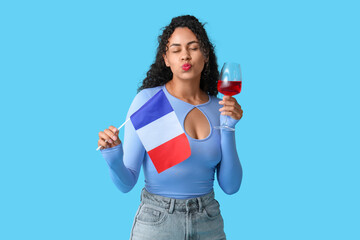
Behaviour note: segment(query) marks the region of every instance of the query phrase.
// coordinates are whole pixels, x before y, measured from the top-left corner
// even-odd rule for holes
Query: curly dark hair
[[[200,45],[200,48],[203,54],[208,61],[205,63],[204,68],[201,74],[200,87],[203,91],[209,95],[214,96],[218,95],[217,84],[219,74],[216,55],[215,56],[214,47],[210,41],[204,28],[204,24],[200,23],[196,17],[188,15],[184,15],[173,18],[168,26],[164,27],[162,34],[158,38],[159,45],[158,46],[155,61],[151,66],[146,76],[138,90],[138,92],[144,89],[163,85],[172,80],[173,74],[170,68],[165,65],[163,57],[166,54],[168,41],[175,29],[179,27],[187,27],[194,33],[198,40]]]

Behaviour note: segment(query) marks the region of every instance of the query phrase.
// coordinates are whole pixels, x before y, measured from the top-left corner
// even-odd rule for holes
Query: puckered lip
[[[182,65],[182,69],[186,71],[187,71],[193,66],[191,65],[192,64],[186,63]]]

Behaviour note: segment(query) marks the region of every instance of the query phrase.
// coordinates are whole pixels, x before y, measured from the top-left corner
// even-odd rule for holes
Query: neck
[[[169,93],[175,97],[181,100],[189,103],[193,105],[198,105],[206,102],[210,99],[209,98],[205,92],[200,89],[200,80],[198,81],[178,81],[174,79],[173,79],[164,85]]]

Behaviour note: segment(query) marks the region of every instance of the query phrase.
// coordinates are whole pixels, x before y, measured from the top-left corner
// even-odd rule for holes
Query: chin
[[[194,71],[190,70],[188,72],[184,72],[178,77],[185,79],[189,79],[200,78],[201,76],[201,72],[199,73],[195,73]]]
[[[190,73],[187,77],[185,74],[185,76],[183,75],[178,78],[185,81],[189,81],[200,78],[201,76],[202,75],[197,75],[199,76],[192,74],[190,76]]]

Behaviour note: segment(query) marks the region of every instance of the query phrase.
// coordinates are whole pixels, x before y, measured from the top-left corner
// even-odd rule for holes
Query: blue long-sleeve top
[[[182,199],[195,198],[206,194],[212,191],[215,173],[216,172],[219,185],[224,192],[228,194],[234,194],[239,190],[242,178],[242,168],[238,156],[236,148],[234,131],[218,130],[212,127],[218,126],[225,120],[225,116],[220,115],[219,108],[223,107],[219,103],[220,99],[214,96],[209,96],[208,102],[198,105],[193,105],[183,101],[171,95],[163,84],[163,86],[145,89],[138,93],[134,99],[127,114],[127,119],[146,102],[162,88],[174,110],[178,118],[183,129],[186,115],[196,107],[205,115],[210,125],[210,134],[204,139],[195,139],[191,137],[184,131],[189,141],[191,150],[191,156],[184,161],[160,173],[155,169],[130,120],[125,126],[124,138],[123,143],[111,148],[101,150],[102,155],[109,165],[111,177],[115,185],[123,192],[129,192],[134,186],[138,179],[141,167],[142,165],[145,177],[145,189],[151,193],[167,197]],[[228,125],[234,127],[238,121],[228,117]]]

